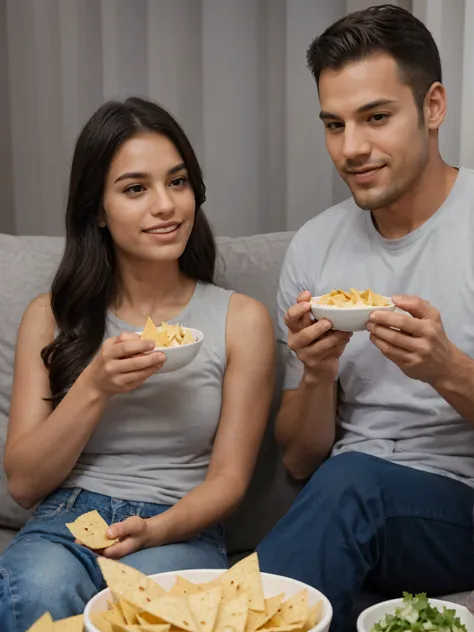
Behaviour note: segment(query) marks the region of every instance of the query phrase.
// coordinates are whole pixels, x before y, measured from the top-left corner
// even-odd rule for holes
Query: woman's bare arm
[[[48,295],[41,295],[32,301],[25,312],[20,327],[17,341],[13,387],[8,432],[4,458],[4,465],[8,480],[9,491],[15,500],[24,507],[30,507],[59,486],[69,474],[82,451],[98,421],[106,403],[106,398],[90,387],[86,380],[79,378],[70,390],[68,394],[54,411],[48,399],[51,395],[48,372],[40,356],[41,350],[54,339],[55,326]]]
[[[9,427],[4,459],[4,466],[7,474],[9,490],[15,500],[24,507],[30,507],[61,485],[70,473],[99,421],[111,395],[132,390],[141,384],[163,364],[164,356],[158,353],[146,354],[153,346],[152,342],[141,340],[137,334],[125,332],[119,336],[105,341],[92,361],[81,373],[60,403],[54,410],[48,400],[51,396],[48,373],[40,356],[42,349],[54,339],[55,325],[48,296],[42,295],[31,302],[23,317],[18,336]]]

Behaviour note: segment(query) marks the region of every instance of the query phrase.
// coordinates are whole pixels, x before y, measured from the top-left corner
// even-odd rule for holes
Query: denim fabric
[[[403,592],[427,592],[429,596],[466,591],[474,588],[473,520],[474,488],[456,480],[400,465],[369,455],[353,452],[329,458],[316,472],[302,490],[290,510],[257,548],[261,570],[288,576],[308,583],[326,594],[335,609],[331,632],[342,632],[352,607],[363,585],[388,597],[401,597]]]
[[[0,632],[24,632],[46,611],[50,611],[54,620],[82,613],[88,600],[105,586],[94,552],[76,543],[64,523],[73,521],[83,513],[96,509],[108,524],[122,521],[131,516],[152,517],[166,510],[169,506],[140,502],[130,502],[78,489],[61,488],[43,501],[34,514],[0,558]],[[146,574],[194,568],[228,568],[224,529],[219,525],[205,531],[190,541],[146,549],[124,557],[121,561],[140,570]]]

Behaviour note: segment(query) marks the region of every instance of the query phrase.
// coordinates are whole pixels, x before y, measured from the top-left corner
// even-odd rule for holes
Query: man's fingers
[[[439,313],[429,302],[420,298],[420,297],[408,295],[397,295],[392,298],[395,305],[399,308],[409,313],[416,318],[420,319],[427,318],[436,318]]]
[[[297,303],[310,302],[311,298],[312,298],[311,293],[310,291],[306,290],[305,290],[298,295],[297,299]]]
[[[306,316],[310,318],[310,311],[311,307],[309,302],[303,302],[302,303],[298,303],[289,308],[284,317],[285,323],[290,330],[291,331],[297,331],[301,329],[301,325],[302,319]]]
[[[375,324],[382,327],[395,329],[411,335],[421,337],[423,335],[426,322],[417,318],[412,317],[411,315],[394,312],[384,311],[375,311],[371,314],[368,326],[366,327],[370,330],[370,324],[374,323]]]
[[[344,339],[349,335],[344,332],[335,332],[331,331],[332,324],[327,319],[322,319],[292,335],[291,340],[291,349],[296,352],[313,345],[319,349],[325,349],[330,348],[336,344],[339,340]]]
[[[395,329],[377,325],[373,323],[370,323],[367,328],[373,338],[386,342],[392,346],[415,352],[419,350],[422,343],[419,338],[401,331]]]

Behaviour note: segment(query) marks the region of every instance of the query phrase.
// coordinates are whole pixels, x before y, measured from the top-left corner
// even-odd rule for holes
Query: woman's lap
[[[97,509],[108,523],[125,519],[130,515],[138,515],[137,507],[145,507],[148,516],[152,507],[145,503],[121,503],[120,513],[111,511],[110,498],[77,490],[60,490],[43,503],[0,558],[0,629],[4,632],[22,632],[47,610],[57,619],[80,613],[89,599],[105,586],[93,552],[77,544],[65,525],[87,511]],[[227,568],[227,561],[222,532],[218,526],[187,542],[167,545],[143,550],[125,557],[122,561],[148,574],[193,568]],[[158,506],[163,512],[168,507]]]

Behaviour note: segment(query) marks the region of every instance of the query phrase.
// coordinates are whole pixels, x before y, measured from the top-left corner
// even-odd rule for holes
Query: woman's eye
[[[171,185],[174,187],[178,187],[183,186],[187,183],[188,179],[188,178],[184,176],[181,176],[176,178],[171,181]]]
[[[131,186],[125,189],[125,193],[129,193],[136,194],[142,192],[144,189],[143,185],[139,184],[134,184],[136,185],[131,185]]]

